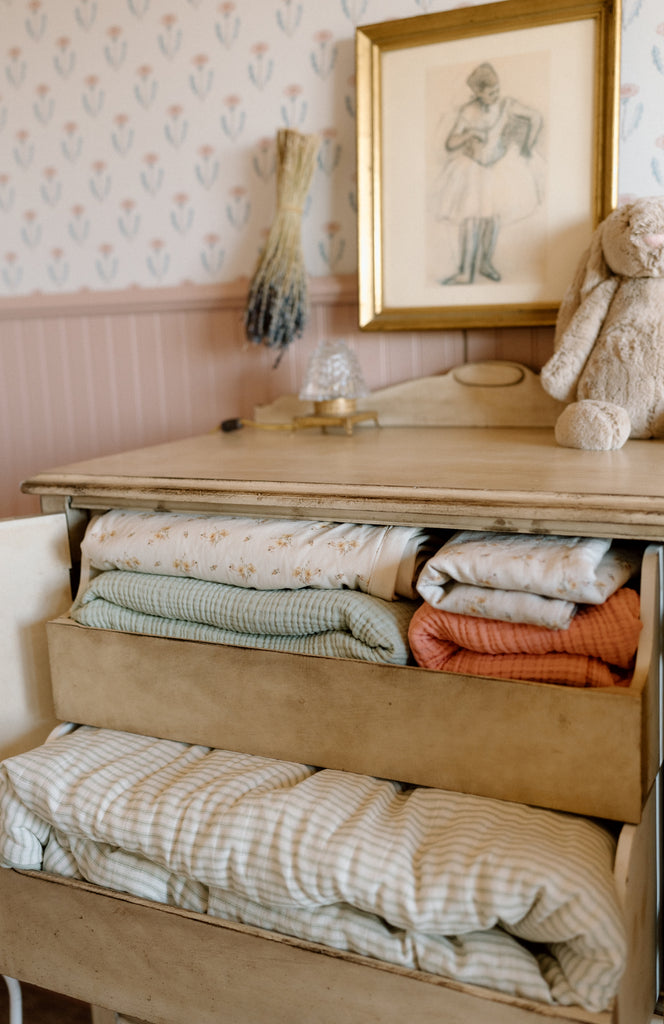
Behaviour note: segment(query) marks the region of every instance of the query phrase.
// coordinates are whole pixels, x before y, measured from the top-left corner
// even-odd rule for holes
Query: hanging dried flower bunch
[[[301,134],[293,129],[282,129],[277,132],[277,205],[276,214],[250,286],[245,321],[246,336],[251,342],[277,349],[276,367],[289,344],[303,332],[308,316],[309,306],[307,277],[301,246],[301,221],[305,202],[313,176],[319,145],[318,136]]]

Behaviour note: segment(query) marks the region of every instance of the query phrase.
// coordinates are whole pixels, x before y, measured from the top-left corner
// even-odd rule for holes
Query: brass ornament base
[[[354,412],[337,414],[325,413],[318,413],[315,408],[319,405],[330,405],[334,403],[315,403],[314,412],[312,416],[295,417],[292,421],[292,429],[299,429],[317,427],[325,428],[330,427],[343,427],[347,435],[352,435],[354,424],[371,420],[379,427],[377,412],[369,410],[361,412]]]
[[[315,402],[313,415],[295,416],[289,422],[263,423],[248,419],[234,419],[222,421],[221,428],[222,432],[230,432],[248,426],[266,430],[294,430],[316,428],[342,427],[347,435],[352,435],[354,426],[362,422],[372,421],[379,427],[378,414],[375,410],[356,411],[356,400],[340,398],[334,400]]]

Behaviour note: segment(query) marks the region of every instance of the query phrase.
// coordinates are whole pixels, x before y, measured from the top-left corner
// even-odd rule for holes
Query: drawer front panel
[[[594,1014],[575,1008],[552,1007],[509,998],[496,992],[456,984],[242,926],[232,925],[113,894],[99,888],[7,871],[0,871],[0,903],[17,927],[3,928],[0,938],[0,971],[48,988],[66,989],[66,994],[161,1024],[191,1024],[193,1007],[196,1024],[216,1024],[223,1019],[238,1024],[340,1024],[488,1024],[621,1024],[609,1013]],[[625,1018],[624,1024],[642,1024],[646,1021]]]
[[[642,590],[643,629],[633,684],[629,689],[594,690],[440,673],[423,669],[320,658],[91,629],[62,618],[47,624],[56,712],[61,719],[335,768],[631,822],[639,821],[641,810],[660,763],[659,717],[660,573],[661,549],[652,545],[644,559]]]

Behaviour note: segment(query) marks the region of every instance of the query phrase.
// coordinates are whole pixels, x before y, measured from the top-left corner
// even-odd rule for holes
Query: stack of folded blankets
[[[629,583],[639,570],[643,548],[598,538],[508,534],[476,531],[456,532],[426,563],[417,581],[417,589],[424,601],[412,617],[408,639],[415,660],[422,667],[456,673],[588,687],[628,686],[631,680],[641,627],[639,594]]]
[[[409,658],[408,626],[416,606],[415,582],[425,561],[440,544],[440,537],[419,528],[130,510],[111,510],[91,521],[82,544],[82,582],[71,616],[80,625],[304,654],[357,659],[390,664],[406,664]]]
[[[617,543],[607,539],[463,531],[450,535],[413,527],[113,509],[93,519],[84,537],[82,584],[70,616],[80,625],[302,654],[404,665],[415,661],[419,666],[448,672],[589,687],[629,686],[641,629],[639,592],[630,584],[641,568],[642,546]]]

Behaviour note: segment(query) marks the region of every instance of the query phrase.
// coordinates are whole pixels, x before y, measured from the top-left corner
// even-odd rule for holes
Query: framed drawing
[[[616,204],[619,91],[619,0],[504,0],[500,2],[365,26],[356,29],[359,276],[360,328],[368,330],[410,330],[554,323],[561,300],[594,228]]]

